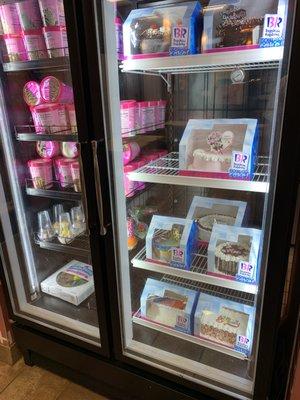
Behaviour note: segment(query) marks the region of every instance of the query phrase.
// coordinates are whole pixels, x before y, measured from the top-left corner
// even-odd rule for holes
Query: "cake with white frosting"
[[[203,310],[200,319],[200,336],[221,344],[223,344],[232,347],[236,344],[237,339],[237,335],[244,335],[246,334],[249,316],[248,314],[225,307],[221,307],[219,314],[209,310]]]

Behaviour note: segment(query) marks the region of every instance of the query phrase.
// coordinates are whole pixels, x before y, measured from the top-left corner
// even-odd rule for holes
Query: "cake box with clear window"
[[[198,233],[198,229],[197,225],[194,221],[182,218],[169,217],[165,216],[153,215],[146,238],[146,258],[155,262],[156,263],[167,264],[173,267],[189,270],[191,266],[193,254],[197,250]]]
[[[199,240],[204,244],[208,244],[214,224],[241,226],[244,220],[247,204],[246,202],[232,200],[213,198],[194,196],[187,215],[187,219],[194,220],[198,226],[199,232]]]
[[[259,276],[259,252],[261,236],[261,230],[251,228],[214,224],[208,248],[208,274],[217,276],[251,284],[258,284]]]
[[[257,157],[258,137],[258,123],[257,119],[251,119],[243,118],[241,119],[192,119],[188,121],[179,145],[179,174],[187,176],[198,176],[212,178],[250,180],[253,178]]]
[[[199,294],[197,291],[169,283],[148,278],[145,285],[140,299],[141,309],[141,317],[145,319],[149,320],[188,334],[193,334],[194,322],[194,314]]]

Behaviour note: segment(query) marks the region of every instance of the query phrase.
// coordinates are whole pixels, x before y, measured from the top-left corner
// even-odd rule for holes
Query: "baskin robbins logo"
[[[188,27],[180,26],[174,26],[172,29],[172,40],[171,47],[182,48],[187,48],[188,46],[189,33],[189,29]]]
[[[235,170],[238,170],[245,171],[248,169],[249,159],[249,155],[246,154],[242,152],[233,152],[232,155],[232,163],[231,168]]]
[[[176,321],[176,325],[177,327],[186,329],[188,325],[188,318],[182,315],[178,315]]]
[[[250,344],[250,339],[247,337],[242,335],[238,335],[237,342],[237,346],[241,348],[241,349],[248,350],[249,350]]]

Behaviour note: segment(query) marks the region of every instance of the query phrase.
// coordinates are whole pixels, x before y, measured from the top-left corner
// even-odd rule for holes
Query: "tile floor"
[[[26,366],[22,359],[13,366],[10,366],[4,363],[0,362],[0,400],[109,400],[106,398],[96,394],[59,376],[49,372],[36,366],[30,367]]]

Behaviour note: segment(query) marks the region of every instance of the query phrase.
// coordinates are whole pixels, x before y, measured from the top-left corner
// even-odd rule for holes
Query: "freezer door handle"
[[[94,174],[95,184],[97,203],[97,209],[99,218],[100,228],[100,234],[101,236],[105,236],[107,232],[107,230],[104,221],[102,192],[101,181],[98,158],[98,142],[94,140],[90,143],[92,144],[93,156]]]

